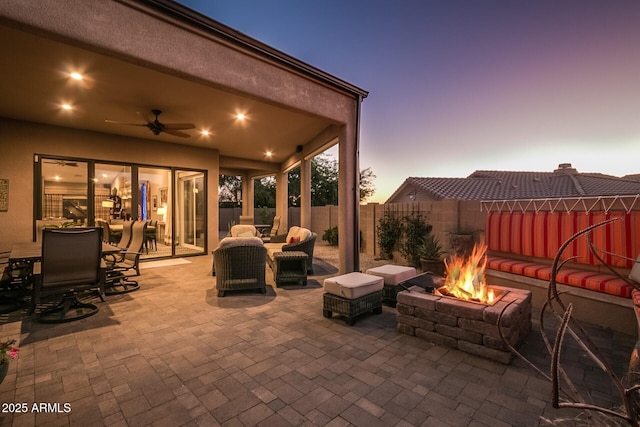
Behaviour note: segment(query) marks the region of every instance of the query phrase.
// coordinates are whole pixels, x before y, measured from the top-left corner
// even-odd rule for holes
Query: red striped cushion
[[[557,283],[576,287],[609,294],[626,298],[630,298],[633,287],[629,285],[623,280],[618,278],[614,275],[563,268],[558,273],[556,277]],[[551,266],[525,262],[505,258],[493,257],[488,257],[487,262],[487,269],[492,269],[534,278],[546,281],[550,280]]]
[[[631,268],[634,260],[640,253],[640,211],[606,213],[598,211],[589,213],[581,212],[537,212],[492,212],[488,214],[486,238],[489,250],[512,253],[550,259],[554,258],[562,244],[580,231],[590,226],[612,218],[620,219],[605,226],[597,228],[590,233],[595,247],[603,251],[599,253],[607,263],[614,267]],[[582,235],[566,248],[562,259],[574,258],[575,262],[594,265],[600,264],[589,249],[586,235]],[[605,252],[613,253],[618,256],[606,254]]]

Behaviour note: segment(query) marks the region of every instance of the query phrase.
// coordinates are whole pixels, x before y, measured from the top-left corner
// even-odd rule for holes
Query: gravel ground
[[[320,241],[316,240],[314,251],[314,258],[320,258],[337,268],[339,265],[338,246],[330,246],[324,241]],[[394,260],[387,260],[375,259],[373,255],[360,252],[360,269],[364,273],[367,269],[387,264],[393,264]]]

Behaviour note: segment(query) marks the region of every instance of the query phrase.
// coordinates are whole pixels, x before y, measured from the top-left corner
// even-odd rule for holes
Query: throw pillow
[[[246,231],[246,232],[241,233],[236,237],[255,237],[255,235],[250,231]]]

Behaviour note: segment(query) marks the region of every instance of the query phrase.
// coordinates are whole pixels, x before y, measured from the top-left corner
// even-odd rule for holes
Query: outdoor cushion
[[[253,225],[243,224],[238,224],[240,225],[235,225],[231,227],[230,232],[231,237],[239,237],[241,233],[242,234],[247,232],[251,233],[251,236],[257,236],[258,234],[256,229]]]
[[[258,237],[226,237],[221,240],[218,248],[222,248],[242,246],[263,246],[262,240]]]
[[[557,283],[586,289],[605,293],[626,298],[630,298],[633,287],[623,280],[611,274],[567,268],[563,268],[558,271],[556,278]],[[487,260],[486,268],[529,277],[545,281],[549,281],[551,277],[551,266],[548,265],[497,257],[489,256]]]
[[[324,290],[328,293],[348,299],[355,299],[383,289],[384,285],[384,279],[378,276],[371,275],[357,272],[353,272],[347,274],[325,279],[323,283]]]
[[[620,268],[632,268],[634,263],[633,259],[640,253],[640,211],[622,212],[515,212],[490,212],[487,219],[487,242],[489,251],[494,251],[542,258],[553,259],[562,244],[576,233],[588,227],[610,219],[618,219],[606,226],[596,228],[590,235],[596,248],[603,250],[600,254],[610,266]],[[562,254],[562,259],[573,258],[574,262],[593,265],[599,265],[598,261],[590,250],[585,236],[581,236],[570,244]]]
[[[384,279],[384,284],[394,286],[416,276],[416,269],[413,267],[394,265],[387,264],[382,266],[368,269],[365,273],[381,277]]]
[[[629,277],[629,278],[637,283],[640,283],[640,256],[638,256],[630,272]]]
[[[238,237],[254,237],[254,235],[251,231],[247,231],[238,234]]]
[[[311,231],[308,229],[296,226],[292,226],[294,227],[291,227],[287,235],[286,242],[289,243],[292,238],[297,238],[300,240],[298,241],[303,241],[307,239],[311,235]]]

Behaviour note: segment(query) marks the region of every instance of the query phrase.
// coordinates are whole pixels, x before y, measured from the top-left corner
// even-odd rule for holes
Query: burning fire
[[[461,258],[453,255],[450,262],[445,261],[446,269],[446,276],[443,288],[438,290],[445,295],[453,296],[463,300],[479,302],[491,304],[494,299],[494,294],[492,290],[487,287],[485,279],[486,253],[488,247],[484,244],[476,244],[473,249],[472,253],[468,259]]]

